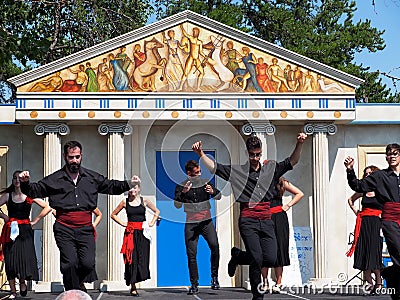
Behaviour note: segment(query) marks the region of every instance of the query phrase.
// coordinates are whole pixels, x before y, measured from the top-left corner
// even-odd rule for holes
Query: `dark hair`
[[[381,169],[376,166],[372,165],[365,167],[363,171],[363,178],[367,177],[366,176],[366,174],[365,174],[367,170],[367,169],[371,169],[371,172],[374,172],[379,170]]]
[[[15,187],[13,183],[11,182],[10,186],[9,186],[6,188],[0,191],[0,193],[10,193],[15,191]],[[13,172],[13,178],[16,173],[20,173],[23,171],[19,170],[17,170]]]
[[[246,144],[246,148],[249,152],[249,150],[260,149],[262,148],[262,143],[260,139],[256,136],[251,136],[247,139]]]
[[[400,145],[396,143],[391,143],[393,144],[388,144],[386,148],[386,154],[387,154],[392,150],[396,150],[400,152]]]
[[[285,191],[285,190],[284,186],[285,182],[290,182],[283,177],[280,177],[278,183],[277,182],[276,188],[278,192],[278,196],[281,197],[282,197]]]
[[[197,161],[193,160],[190,160],[186,162],[185,166],[185,170],[186,172],[191,171],[195,168],[198,167],[199,167],[199,163]]]
[[[77,147],[82,151],[82,145],[77,141],[69,141],[64,144],[64,154],[68,154],[68,150]]]

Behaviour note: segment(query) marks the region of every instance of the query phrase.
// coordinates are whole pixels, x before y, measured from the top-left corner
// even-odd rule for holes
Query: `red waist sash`
[[[143,222],[128,222],[124,233],[123,244],[120,253],[124,254],[124,263],[132,264],[132,255],[134,247],[134,231],[137,230],[143,230],[142,226]]]
[[[270,209],[271,213],[274,214],[278,213],[283,212],[282,206],[276,206],[271,208]]]
[[[240,206],[241,210],[240,215],[242,217],[257,219],[262,220],[270,220],[271,218],[270,202],[257,202],[259,203],[251,202],[242,202]]]
[[[383,207],[382,220],[396,222],[400,227],[400,203],[394,202],[386,202]]]
[[[30,224],[30,220],[28,219],[23,219],[9,218],[9,221],[4,224],[2,230],[0,238],[1,249],[0,252],[0,261],[2,261],[4,260],[4,256],[3,254],[5,243],[9,242],[13,242],[12,241],[10,237],[11,226],[11,222],[16,221],[17,221],[18,224]]]
[[[74,228],[78,228],[92,225],[92,212],[90,211],[67,211],[57,210],[56,217],[56,221],[65,226]]]
[[[204,210],[197,212],[186,212],[186,220],[189,221],[194,221],[198,222],[206,220],[211,219],[211,213],[209,209],[205,210]]]
[[[366,216],[375,216],[379,217],[381,215],[382,211],[378,209],[366,208],[361,211],[357,213],[356,222],[354,233],[354,239],[352,245],[348,251],[346,252],[346,256],[348,257],[352,256],[352,255],[354,251],[359,237],[361,225],[362,218]]]

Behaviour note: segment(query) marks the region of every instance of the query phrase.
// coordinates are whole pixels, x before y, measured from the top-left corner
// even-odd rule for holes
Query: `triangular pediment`
[[[269,93],[354,94],[354,89],[362,80],[265,41],[189,11],[170,17],[38,68],[10,79],[18,88],[19,93],[81,92],[86,93],[146,93],[150,92],[173,93],[183,92],[188,93],[236,93],[240,92],[255,93]]]

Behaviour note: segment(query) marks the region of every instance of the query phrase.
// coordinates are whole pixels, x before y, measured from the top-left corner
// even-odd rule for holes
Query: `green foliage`
[[[185,10],[190,10],[234,28],[240,29],[245,31],[246,29],[244,22],[244,15],[241,6],[232,0],[210,0],[206,1],[198,0],[157,0],[155,4],[157,15],[157,19],[162,19],[164,18]]]
[[[145,25],[153,10],[152,6],[145,0],[99,0],[95,1],[77,0],[57,0],[53,1],[47,0],[30,1],[0,0],[1,11],[0,44],[0,75],[7,78],[15,74],[8,68],[6,62],[12,61],[23,70],[34,64],[42,64],[47,63],[92,46]]]

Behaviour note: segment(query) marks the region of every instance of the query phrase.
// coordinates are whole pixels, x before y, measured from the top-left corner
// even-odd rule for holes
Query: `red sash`
[[[56,216],[56,221],[65,226],[73,228],[78,228],[88,226],[92,226],[92,212],[90,211],[65,211],[57,209]]]
[[[3,261],[4,259],[4,254],[3,254],[5,243],[9,242],[13,242],[12,241],[10,237],[11,226],[11,222],[16,221],[17,221],[18,224],[30,224],[30,220],[28,219],[23,219],[9,218],[9,221],[4,224],[2,230],[0,238],[0,243],[1,247],[0,254],[0,261]]]
[[[362,218],[365,216],[375,216],[379,217],[381,215],[382,211],[378,209],[366,208],[361,211],[357,213],[356,222],[354,233],[354,239],[351,248],[346,252],[346,256],[348,257],[352,256],[353,253],[355,249],[359,236],[361,225]]]
[[[143,230],[142,226],[143,222],[128,222],[127,226],[124,233],[123,244],[120,253],[124,254],[124,263],[132,264],[132,255],[134,247],[134,231],[137,230]]]
[[[276,206],[271,208],[270,209],[272,214],[274,214],[278,213],[283,212],[282,206]]]
[[[251,202],[242,202],[240,206],[241,210],[240,215],[242,217],[257,219],[262,220],[270,220],[271,218],[270,202],[257,202],[259,203]]]
[[[394,202],[386,202],[383,207],[382,220],[396,222],[400,227],[400,203]]]

